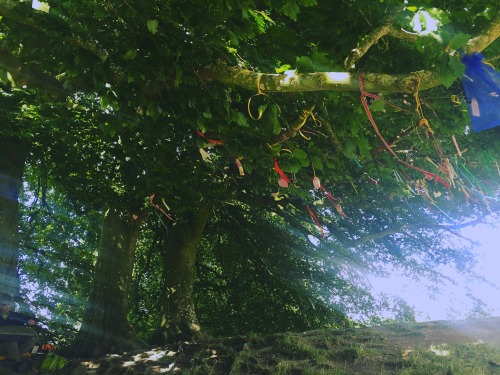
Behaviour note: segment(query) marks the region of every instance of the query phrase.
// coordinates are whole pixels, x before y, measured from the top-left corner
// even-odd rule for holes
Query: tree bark
[[[203,206],[178,218],[174,224],[166,248],[164,271],[164,281],[163,296],[161,296],[161,319],[159,328],[155,336],[155,341],[166,342],[173,342],[181,340],[189,340],[201,336],[201,328],[195,312],[194,294],[195,263],[197,251],[205,225],[210,217],[212,210],[212,206]]]
[[[228,85],[234,85],[254,91],[287,93],[292,92],[325,91],[359,91],[359,74],[344,72],[322,72],[298,74],[293,71],[277,74],[265,74],[234,66],[227,66],[222,62],[197,72],[201,78],[208,81],[216,80]],[[363,84],[366,91],[385,92],[414,92],[420,79],[419,91],[437,87],[440,83],[439,73],[435,71],[419,71],[408,74],[398,74],[364,73],[363,78]]]
[[[19,293],[19,279],[17,271],[19,248],[19,220],[20,220],[18,199],[20,190],[22,186],[22,180],[25,162],[29,151],[29,147],[21,141],[17,139],[7,138],[0,138],[0,291],[8,293],[14,296]]]
[[[103,214],[102,231],[93,284],[87,308],[82,325],[75,344],[72,349],[72,354],[94,357],[100,355],[108,353],[115,353],[137,349],[142,345],[129,323],[126,314],[126,304],[131,278],[137,239],[143,217],[134,220],[131,215],[125,216],[113,209],[108,208]]]

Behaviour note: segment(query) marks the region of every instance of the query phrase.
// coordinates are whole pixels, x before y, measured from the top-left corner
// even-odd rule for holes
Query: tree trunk
[[[100,355],[138,349],[142,344],[132,329],[127,319],[126,312],[126,304],[132,273],[137,238],[143,217],[134,220],[131,215],[125,217],[113,209],[107,209],[103,215],[101,238],[99,251],[96,264],[94,278],[89,301],[82,325],[75,344],[72,349],[72,354],[94,357]]]
[[[17,271],[19,248],[19,220],[20,220],[18,199],[20,190],[22,186],[22,180],[25,162],[29,149],[23,142],[17,139],[7,138],[0,138],[0,291],[8,293],[14,296],[19,293],[19,279]]]
[[[173,342],[181,340],[188,340],[201,336],[201,329],[195,312],[194,293],[195,263],[197,250],[206,223],[210,217],[212,210],[210,205],[185,214],[174,223],[169,239],[167,243],[164,268],[164,284],[161,309],[161,318],[159,330],[155,336],[157,342],[159,337],[164,342]]]

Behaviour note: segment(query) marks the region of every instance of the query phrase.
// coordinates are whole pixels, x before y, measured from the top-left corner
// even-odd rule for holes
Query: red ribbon
[[[338,199],[334,197],[322,186],[319,188],[324,192],[326,197],[330,202],[336,209],[338,213],[348,220],[352,222],[350,218],[344,213],[342,207],[336,202],[335,201],[340,199]]]
[[[197,134],[205,139],[209,142],[213,144],[222,145],[223,143],[223,141],[221,140],[215,140],[207,138],[202,132],[198,130],[197,133]]]
[[[155,196],[155,193],[152,193],[149,198],[150,198],[150,205],[155,208],[162,212],[166,217],[173,221],[172,217],[165,212],[159,205],[153,203],[153,200]]]
[[[323,238],[327,237],[326,236],[321,225],[319,221],[314,213],[308,205],[306,205],[306,207],[310,215],[313,219],[320,230]]]
[[[280,176],[280,177],[288,183],[290,183],[290,180],[288,178],[284,173],[279,166],[277,158],[275,158],[274,161],[274,167],[276,171]]]
[[[374,129],[376,133],[383,143],[384,145],[398,161],[410,168],[411,168],[424,174],[425,177],[430,180],[436,178],[436,181],[443,183],[442,181],[438,180],[438,176],[432,173],[417,167],[402,160],[398,157],[392,148],[383,137],[380,132],[374,120],[365,97],[370,97],[374,98],[379,99],[379,97],[364,90],[362,80],[363,75],[364,74],[360,73],[359,78],[359,85],[361,93],[361,101],[366,113],[368,118]],[[391,105],[396,108],[401,109],[401,108]]]

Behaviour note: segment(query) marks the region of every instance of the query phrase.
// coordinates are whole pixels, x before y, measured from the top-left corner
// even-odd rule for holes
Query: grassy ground
[[[267,336],[220,338],[197,343],[185,343],[153,349],[147,351],[106,357],[90,361],[74,361],[58,374],[185,374],[204,375],[227,374],[300,375],[401,374],[428,375],[433,374],[458,375],[500,374],[500,318],[452,322],[445,321],[416,324],[399,324],[342,330],[321,330],[299,333],[286,333]]]
[[[500,374],[500,346],[489,343],[458,343],[423,346],[413,344],[424,336],[418,326],[401,326],[397,325],[381,332],[370,329],[355,329],[344,331],[318,331],[302,333],[289,333],[263,338],[256,338],[249,340],[235,358],[230,371],[231,374],[270,374],[274,375],[297,374],[307,375],[382,374],[405,374],[409,375],[450,374]],[[211,374],[210,370],[206,369],[199,374]]]

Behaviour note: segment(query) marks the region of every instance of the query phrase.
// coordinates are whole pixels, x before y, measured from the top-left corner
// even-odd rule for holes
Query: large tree
[[[0,137],[0,229],[0,289],[5,292],[17,296],[19,292],[19,283],[17,271],[18,254],[19,246],[19,230],[18,232],[19,221],[18,198],[21,187],[24,165],[28,150],[26,145],[21,140],[13,138]]]
[[[30,143],[25,137],[27,131],[26,127],[27,123],[25,118],[17,110],[17,102],[24,100],[24,95],[5,95],[0,91],[0,104],[4,109],[0,115],[2,126],[0,133],[0,291],[18,297],[19,291],[19,281],[17,269],[19,254],[19,199],[19,195],[22,188],[22,182],[25,163],[30,149]]]
[[[292,221],[298,216],[311,220],[305,229],[352,249],[378,239],[367,259],[375,261],[404,260],[416,241],[422,244],[422,254],[444,262],[461,256],[446,251],[436,254],[431,245],[430,231],[452,230],[474,214],[498,210],[495,183],[464,178],[471,167],[459,159],[454,165],[450,160],[460,147],[469,149],[469,160],[490,160],[475,167],[474,174],[485,176],[498,154],[498,129],[489,130],[490,137],[466,133],[469,122],[464,96],[457,80],[464,71],[457,51],[497,53],[500,30],[499,6],[494,1],[457,1],[435,10],[431,1],[420,1],[409,4],[394,0],[374,5],[369,1],[294,1],[234,2],[174,1],[167,2],[111,1],[49,1],[50,10],[36,11],[26,2],[1,0],[0,64],[6,89],[25,86],[40,94],[42,100],[78,107],[82,92],[97,96],[101,111],[119,120],[102,124],[108,134],[117,138],[112,162],[121,168],[131,165],[138,183],[144,181],[178,214],[178,229],[192,222],[193,239],[200,239],[203,220],[188,220],[193,207],[214,207],[227,203],[257,206],[273,194],[276,213]],[[170,242],[178,247],[166,254],[165,291],[178,290],[179,279],[172,277],[172,261],[186,262],[186,295],[192,295],[195,242],[184,241],[186,229],[177,236],[173,225]],[[172,298],[168,291],[166,298],[180,305],[167,308],[169,322],[189,336],[198,331],[191,298]],[[411,21],[425,18],[423,11],[429,11],[442,25],[437,31],[417,34],[412,31]],[[367,91],[381,93],[404,109],[398,112],[380,100],[369,106]]]

